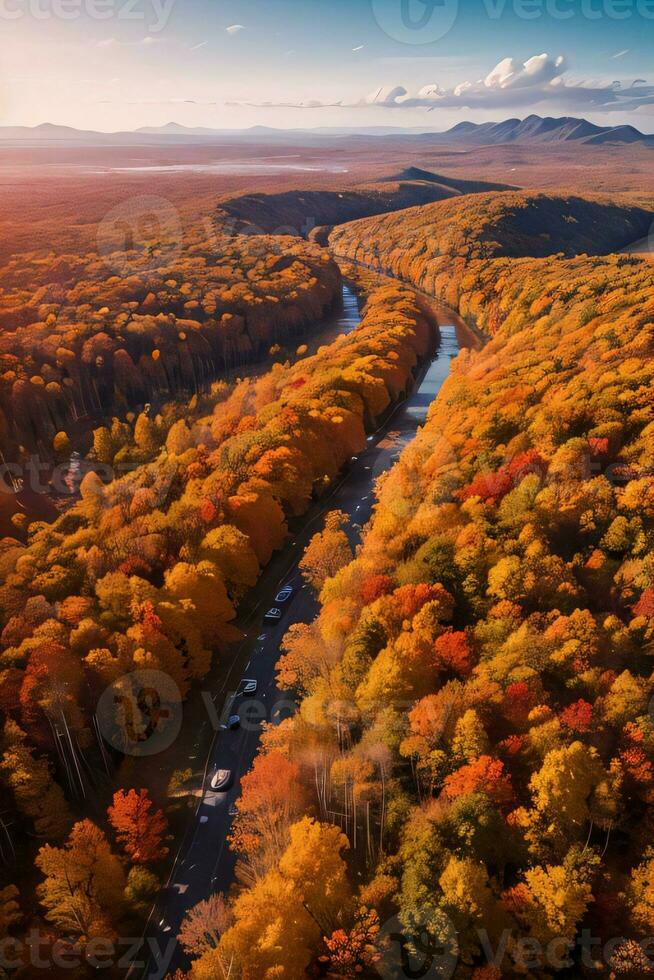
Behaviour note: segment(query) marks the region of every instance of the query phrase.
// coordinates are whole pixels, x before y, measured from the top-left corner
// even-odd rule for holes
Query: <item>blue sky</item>
[[[0,105],[3,123],[32,125],[45,121],[106,130],[161,124],[173,119],[187,125],[239,127],[249,126],[392,125],[443,129],[466,117],[477,121],[530,113],[584,115],[600,123],[628,122],[654,131],[654,0],[269,0],[0,0],[0,19],[6,19],[0,38]]]

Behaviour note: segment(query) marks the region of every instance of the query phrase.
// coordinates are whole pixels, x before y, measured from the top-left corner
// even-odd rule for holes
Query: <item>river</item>
[[[321,528],[325,512],[338,508],[349,516],[349,535],[354,544],[359,540],[361,527],[370,519],[374,504],[373,488],[375,479],[391,466],[425,421],[430,404],[437,395],[461,346],[474,346],[458,323],[440,306],[438,318],[441,339],[432,358],[420,368],[412,394],[393,409],[376,432],[368,436],[366,449],[355,458],[331,493],[305,516],[284,551],[275,557],[256,585],[254,605],[238,623],[247,635],[226,672],[210,693],[218,714],[222,716],[243,676],[257,680],[257,696],[247,702],[250,707],[256,703],[264,719],[276,723],[294,709],[287,695],[276,688],[275,669],[282,637],[292,623],[312,621],[318,610],[315,598],[304,584],[297,565],[312,535]],[[226,841],[231,823],[230,809],[239,796],[239,778],[249,770],[259,745],[259,723],[241,723],[239,730],[213,732],[206,708],[206,700],[194,698],[184,706],[186,715],[197,720],[193,726],[195,765],[210,737],[211,741],[205,769],[205,781],[191,825],[180,849],[168,883],[154,911],[148,935],[159,951],[172,950],[172,958],[166,967],[151,958],[145,971],[133,971],[130,976],[163,977],[167,970],[188,966],[186,956],[173,942],[186,911],[214,892],[227,892],[234,879],[235,858]],[[283,584],[290,584],[295,592],[281,624],[270,627],[262,626],[262,614],[273,604],[276,593]],[[233,771],[235,781],[229,791],[217,794],[207,787],[212,773],[219,768]],[[360,320],[353,296],[347,294],[342,326],[352,330]],[[181,747],[179,740],[173,748],[177,755]]]

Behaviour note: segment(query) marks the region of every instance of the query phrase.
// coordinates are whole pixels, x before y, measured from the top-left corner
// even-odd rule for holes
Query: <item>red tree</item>
[[[526,724],[530,712],[537,702],[537,697],[533,690],[524,682],[514,682],[508,686],[506,690],[502,708],[504,716],[515,725],[520,727]]]
[[[644,590],[636,604],[634,605],[633,610],[635,615],[650,618],[654,617],[654,588],[649,587]]]
[[[408,584],[397,589],[393,593],[393,609],[395,616],[405,620],[411,620],[422,608],[428,602],[437,600],[443,603],[447,609],[453,605],[452,595],[439,584],[431,585],[421,583],[416,585]]]
[[[436,639],[434,648],[437,667],[451,670],[458,675],[465,676],[469,674],[472,667],[471,652],[466,632],[449,630]]]
[[[138,793],[132,789],[126,793],[119,789],[114,795],[112,804],[108,809],[108,817],[116,833],[117,839],[133,862],[144,864],[160,860],[168,853],[168,849],[162,845],[167,829],[167,821],[162,810],[153,811],[153,802],[149,797],[147,789],[141,789]]]
[[[479,792],[485,793],[494,804],[501,806],[507,806],[513,802],[514,796],[509,774],[505,773],[502,761],[483,754],[472,762],[463,766],[445,779],[444,789],[447,796],[453,799],[463,795]]]
[[[390,594],[393,590],[393,581],[389,576],[382,574],[374,574],[366,577],[361,584],[361,597],[365,605],[370,604],[383,595]]]
[[[583,733],[588,732],[591,727],[593,708],[591,704],[580,698],[578,701],[570,705],[562,711],[559,717],[562,724],[569,729],[576,732]]]

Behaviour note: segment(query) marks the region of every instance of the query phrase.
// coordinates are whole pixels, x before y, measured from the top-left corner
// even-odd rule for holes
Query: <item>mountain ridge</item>
[[[270,140],[312,139],[357,137],[411,139],[444,143],[461,143],[477,145],[572,143],[591,145],[617,144],[624,145],[639,143],[654,147],[654,135],[645,134],[630,124],[599,126],[583,118],[571,117],[543,117],[533,114],[524,119],[510,118],[497,122],[476,123],[464,120],[444,132],[428,131],[418,127],[404,129],[400,127],[328,127],[281,129],[259,125],[243,129],[216,129],[209,127],[188,127],[174,121],[158,126],[144,126],[132,131],[104,132],[80,129],[46,122],[33,127],[17,126],[0,126],[0,143],[38,144],[129,145],[156,142],[217,142],[227,139],[255,139],[264,137]]]
[[[498,145],[504,143],[537,143],[578,142],[590,145],[600,145],[608,143],[630,143],[641,142],[654,146],[654,135],[647,135],[630,125],[609,126],[605,127],[594,124],[583,118],[573,117],[543,117],[533,114],[524,119],[512,118],[496,123],[491,122],[478,124],[469,122],[461,122],[439,136],[442,141],[452,140],[487,145]]]

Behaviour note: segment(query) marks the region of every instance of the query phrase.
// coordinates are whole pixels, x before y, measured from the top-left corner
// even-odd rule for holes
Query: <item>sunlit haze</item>
[[[45,122],[109,131],[164,124],[172,120],[188,126],[231,127],[403,126],[442,130],[464,117],[478,121],[537,112],[542,115],[581,115],[600,123],[630,122],[646,130],[654,128],[651,32],[654,25],[654,5],[646,0],[459,0],[445,0],[434,8],[425,28],[418,27],[429,5],[417,0],[408,2],[413,26],[407,29],[401,18],[401,0],[190,0],[2,0],[0,49],[1,123],[30,126]]]

